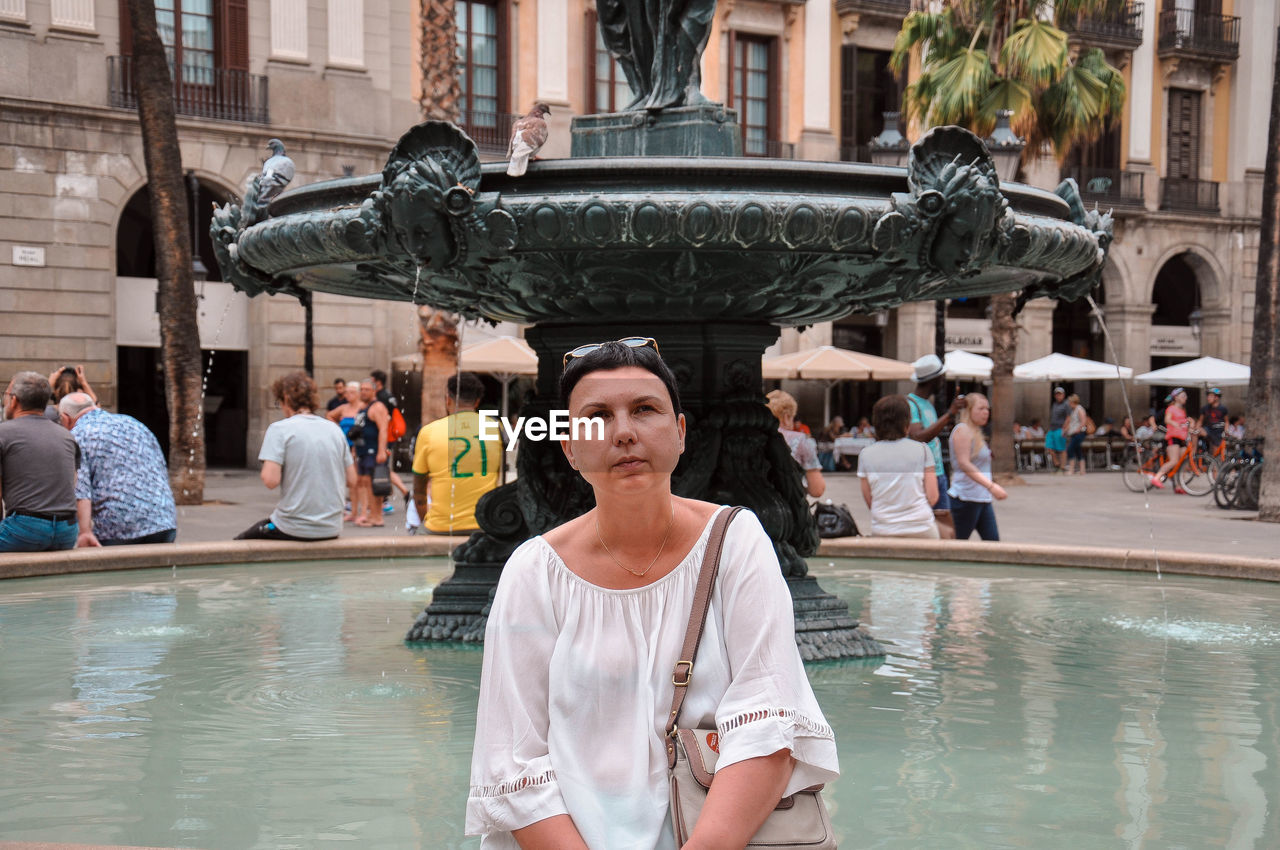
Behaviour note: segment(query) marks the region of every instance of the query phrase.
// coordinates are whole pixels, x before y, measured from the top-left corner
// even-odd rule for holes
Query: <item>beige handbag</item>
[[[704,627],[728,524],[741,507],[735,507],[721,512],[713,524],[703,561],[680,660],[676,663],[673,675],[674,692],[671,713],[666,728],[671,817],[677,846],[683,846],[689,839],[714,777],[718,752],[718,732],[714,729],[678,729],[678,715],[690,682],[699,643]],[[798,792],[782,799],[748,844],[748,848],[835,850],[836,845],[830,821],[818,785]]]

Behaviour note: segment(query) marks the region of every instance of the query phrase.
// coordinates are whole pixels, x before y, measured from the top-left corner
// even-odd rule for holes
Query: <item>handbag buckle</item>
[[[690,681],[693,664],[692,660],[681,660],[676,663],[672,678],[673,685],[677,687],[687,687]],[[678,678],[680,675],[680,669],[683,664],[686,668],[683,679]]]

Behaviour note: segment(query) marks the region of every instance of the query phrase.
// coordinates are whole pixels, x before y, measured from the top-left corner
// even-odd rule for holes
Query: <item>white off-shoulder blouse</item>
[[[591,848],[676,848],[668,818],[667,762],[662,738],[672,699],[672,672],[681,648],[711,524],[710,519],[695,546],[671,573],[640,589],[615,590],[599,587],[572,573],[542,537],[532,538],[514,552],[503,570],[487,625],[465,833],[484,836],[485,848],[517,848],[509,831],[567,812]],[[809,685],[795,641],[792,602],[769,539],[754,514],[743,511],[730,524],[705,630],[681,716],[681,726],[719,729],[719,768],[788,748],[797,762],[784,796],[839,776],[835,740]]]

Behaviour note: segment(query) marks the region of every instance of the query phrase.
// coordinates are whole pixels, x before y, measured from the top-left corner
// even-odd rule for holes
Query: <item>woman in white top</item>
[[[672,672],[678,658],[716,505],[672,495],[670,478],[684,447],[685,426],[674,378],[651,339],[631,338],[577,348],[568,354],[560,389],[571,416],[602,419],[605,439],[573,438],[562,444],[567,458],[594,489],[596,508],[520,546],[505,565],[488,618],[465,832],[484,836],[482,846],[509,848],[674,848],[663,734],[673,695]],[[792,604],[770,540],[753,514],[743,512],[730,524],[695,671],[680,715],[684,726],[719,729],[719,768],[687,848],[743,847],[782,797],[838,776],[834,738],[813,695],[795,644]]]
[[[939,538],[939,533],[931,505],[938,500],[938,484],[932,452],[926,444],[908,438],[906,433],[911,420],[909,403],[904,395],[884,396],[875,403],[872,413],[879,440],[863,449],[859,457],[858,475],[864,500],[871,512],[871,532],[875,536]]]
[[[961,412],[959,421],[950,436],[950,455],[953,467],[951,485],[948,493],[951,499],[957,539],[967,540],[976,529],[983,540],[1000,540],[992,500],[1004,500],[1007,496],[1005,490],[991,479],[991,451],[982,432],[990,417],[990,405],[986,397],[979,393],[971,393],[965,397],[967,405]]]

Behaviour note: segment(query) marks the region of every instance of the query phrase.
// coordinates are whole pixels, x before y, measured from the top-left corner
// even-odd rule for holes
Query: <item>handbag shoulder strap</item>
[[[743,507],[737,506],[720,512],[712,526],[700,570],[698,582],[680,657],[675,666],[672,679],[674,687],[672,709],[666,728],[668,758],[671,765],[676,761],[673,738],[680,709],[687,691],[709,607],[720,558],[729,523]]]

